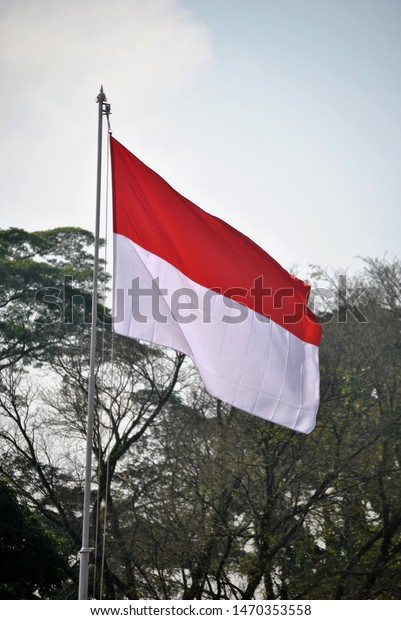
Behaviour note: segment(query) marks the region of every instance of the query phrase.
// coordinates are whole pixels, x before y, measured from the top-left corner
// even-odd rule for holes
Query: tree
[[[24,367],[15,365],[3,373],[0,395],[0,439],[3,449],[0,465],[0,470],[55,532],[62,532],[69,548],[72,579],[77,582],[76,558],[81,542],[81,517],[86,429],[86,416],[88,356],[81,353],[89,343],[84,333],[81,339],[77,338],[62,349],[53,352],[52,364],[53,382],[41,391],[34,387]],[[96,470],[93,477],[98,491],[93,497],[93,536],[98,538],[99,552],[101,556],[102,535],[96,535],[100,527],[97,518],[101,505],[105,504],[113,524],[109,541],[117,540],[120,553],[124,555],[124,540],[120,538],[119,512],[114,511],[114,494],[118,487],[117,481],[123,472],[124,462],[133,446],[141,452],[148,439],[149,430],[164,409],[170,410],[184,356],[163,354],[156,348],[144,347],[138,343],[126,343],[124,338],[113,350],[113,368],[110,361],[110,335],[105,333],[108,343],[100,341],[99,350],[106,347],[107,351],[98,367],[95,404],[95,430],[93,440],[93,451]],[[106,557],[105,597],[115,597],[116,585],[123,594],[132,596],[133,585],[125,580],[121,571],[113,573]],[[74,596],[74,585],[67,596]],[[102,560],[95,558],[93,568]],[[95,591],[99,584],[93,583]]]
[[[44,597],[50,598],[67,577],[67,566],[66,559],[63,555],[61,541],[57,539],[45,528],[36,515],[25,506],[19,502],[15,493],[4,480],[0,479],[0,599],[32,599]]]
[[[401,361],[400,310],[401,270],[399,262],[367,261],[362,273],[345,287],[343,276],[325,274],[334,306],[326,315],[321,350],[321,402],[316,429],[307,437],[235,410],[206,394],[192,365],[177,353],[112,335],[107,325],[99,331],[97,360],[93,457],[92,535],[98,551],[91,556],[91,594],[97,598],[164,599],[280,599],[399,598],[401,562],[401,483],[400,381]],[[75,311],[72,286],[63,311],[67,320],[63,326],[51,327],[47,344],[43,337],[37,353],[15,342],[12,329],[1,331],[5,348],[0,386],[0,471],[29,507],[58,538],[62,537],[69,562],[69,580],[51,596],[76,597],[77,568],[76,555],[80,546],[88,365],[89,327],[85,319],[86,303]],[[29,295],[14,302],[9,293],[8,316],[22,326],[23,304],[29,305]],[[72,248],[82,248],[82,234],[69,232]],[[57,306],[41,303],[39,309],[45,319]],[[89,286],[89,270],[75,280]],[[79,252],[72,251],[77,274],[80,270]],[[49,252],[38,262],[54,266]],[[41,340],[32,326],[31,340]],[[27,274],[26,290],[34,291]],[[64,259],[55,260],[60,270]],[[366,291],[353,295],[356,287]]]
[[[93,243],[93,235],[86,230],[75,228],[62,228],[46,231],[28,233],[21,229],[11,228],[7,230],[0,230],[0,370],[16,363],[21,360],[41,361],[49,349],[64,340],[68,334],[76,330],[78,321],[90,323],[92,265],[93,259],[88,249]],[[83,307],[74,302],[74,296],[78,293],[83,303]]]

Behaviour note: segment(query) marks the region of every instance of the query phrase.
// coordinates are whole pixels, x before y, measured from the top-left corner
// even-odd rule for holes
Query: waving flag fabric
[[[111,136],[114,246],[113,322],[115,333],[176,349],[192,358],[208,391],[225,402],[260,417],[307,434],[314,428],[319,400],[319,373],[318,350],[322,328],[307,306],[310,286],[291,275],[263,250],[247,237],[220,219],[205,212],[180,194]]]

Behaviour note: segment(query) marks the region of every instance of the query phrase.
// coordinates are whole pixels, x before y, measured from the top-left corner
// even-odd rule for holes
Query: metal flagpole
[[[88,596],[89,555],[91,550],[89,546],[90,506],[91,482],[93,432],[94,410],[95,376],[96,348],[98,282],[99,260],[100,211],[101,191],[102,142],[103,120],[103,114],[110,110],[105,108],[106,96],[102,85],[97,99],[98,107],[98,139],[97,172],[96,211],[95,236],[93,282],[90,353],[90,364],[88,390],[87,413],[87,428],[85,474],[83,509],[82,542],[80,553],[79,592],[79,600],[87,600]]]

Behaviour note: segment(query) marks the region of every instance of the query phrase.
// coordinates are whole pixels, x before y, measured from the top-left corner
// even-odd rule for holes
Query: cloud
[[[182,8],[173,0],[142,0],[135,2],[127,0],[114,0],[114,2],[73,0],[68,2],[55,0],[44,0],[30,3],[10,3],[0,22],[1,62],[3,70],[11,76],[23,78],[27,84],[36,87],[47,84],[51,90],[66,94],[66,87],[69,83],[82,82],[91,70],[102,71],[112,79],[122,79],[133,86],[136,81],[148,88],[138,90],[146,93],[146,97],[153,97],[156,93],[160,95],[182,85],[210,60],[210,46],[206,28],[193,20],[190,13]]]
[[[107,95],[119,95],[119,121],[123,124],[136,122],[157,123],[165,105],[198,78],[211,62],[212,54],[208,30],[174,0],[115,0],[111,3],[103,0],[36,0],[31,2],[3,2],[0,15],[0,77],[6,97],[3,101],[3,116],[8,122],[1,128],[4,158],[1,163],[4,178],[1,209],[12,208],[15,225],[22,225],[22,210],[38,209],[37,222],[44,226],[47,216],[51,225],[56,221],[55,208],[60,213],[81,208],[79,198],[88,198],[87,174],[93,150],[87,148],[88,140],[93,139],[96,115],[94,102],[102,82]]]

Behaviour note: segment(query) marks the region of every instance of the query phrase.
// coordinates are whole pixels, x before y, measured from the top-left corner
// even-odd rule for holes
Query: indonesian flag
[[[319,373],[318,350],[322,328],[307,306],[310,286],[291,275],[268,254],[247,237],[220,219],[205,212],[180,194],[111,136],[114,245],[113,324],[116,333],[178,350],[192,358],[209,393],[238,408],[270,421],[307,434],[314,428],[319,400]]]

